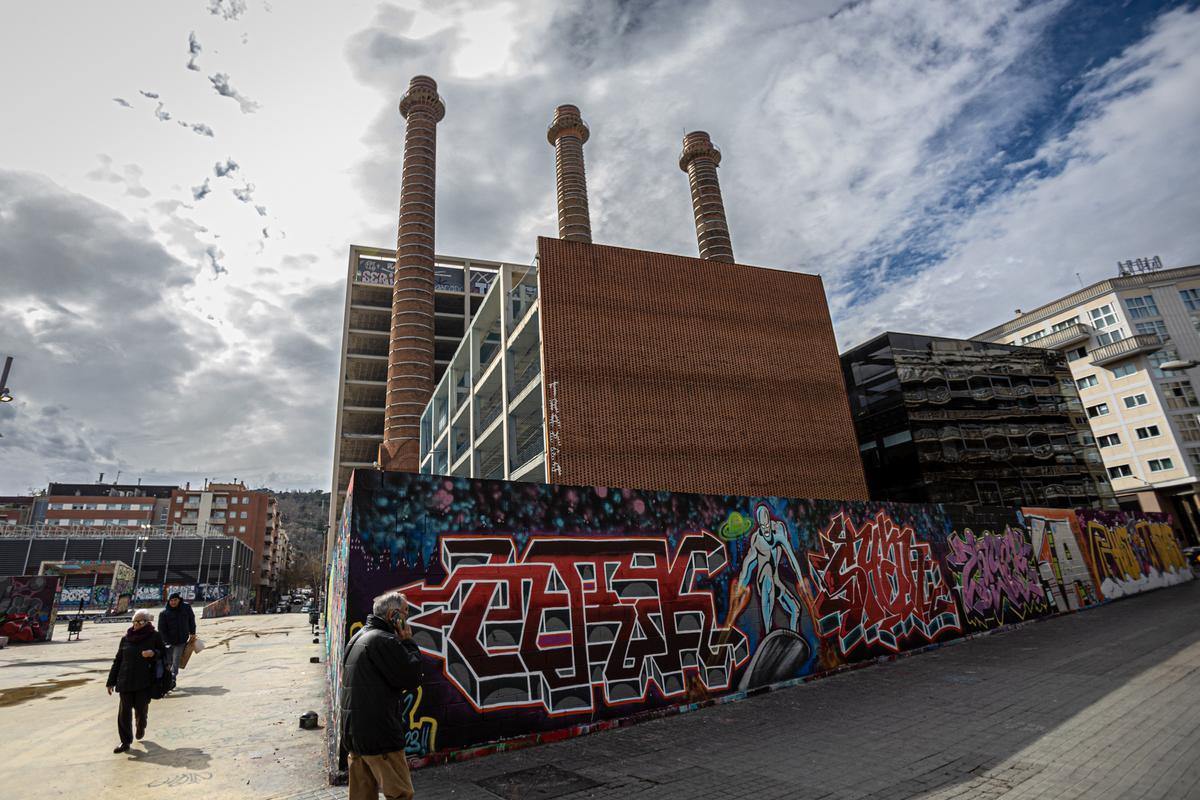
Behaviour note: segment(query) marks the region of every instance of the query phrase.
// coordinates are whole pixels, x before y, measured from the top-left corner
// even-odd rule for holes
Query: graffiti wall
[[[326,673],[326,718],[329,732],[326,738],[327,752],[327,767],[331,782],[335,782],[339,772],[345,768],[344,754],[340,744],[341,720],[340,694],[343,648],[349,637],[346,632],[348,619],[346,602],[348,594],[347,585],[355,477],[352,473],[339,525],[338,537],[330,555],[325,593],[324,638]],[[410,704],[415,708],[419,700],[419,692],[417,696],[410,695]]]
[[[1170,516],[1165,514],[1118,512],[1103,512],[1086,509],[1076,512],[1081,546],[1099,599],[1110,600],[1191,580],[1193,576],[1172,529]]]
[[[56,618],[55,600],[62,580],[57,576],[14,576],[0,578],[0,634],[9,638],[10,643],[51,641]]]
[[[1081,544],[1083,540],[1075,512],[1068,509],[1044,508],[1026,508],[1021,510],[1021,517],[1030,534],[1032,546],[1037,557],[1038,569],[1043,582],[1048,588],[1050,597],[1057,611],[1074,611],[1098,602],[1092,575]]]
[[[948,511],[952,519],[947,562],[955,585],[964,622],[970,630],[984,630],[1025,621],[1051,613],[1058,609],[1050,591],[1039,570],[1039,561],[1030,535],[1016,511],[1005,509],[991,509],[983,512]]]
[[[1129,580],[1168,585],[1184,562],[1167,520],[1119,520],[1044,509],[967,511],[930,505],[723,496],[490,481],[362,470],[355,474],[328,575],[326,649],[331,772],[338,769],[342,648],[365,621],[375,595],[402,590],[411,603],[409,623],[427,664],[425,681],[406,701],[409,757],[418,765],[442,759],[447,753],[514,737],[558,737],[602,727],[629,715],[662,712],[764,687],[1094,603],[1110,595],[1097,590],[1091,563]]]
[[[336,562],[327,597],[345,597],[345,610],[331,609],[330,620],[345,619],[345,633],[327,640],[344,643],[365,621],[373,596],[398,588],[410,598],[413,636],[428,660],[427,681],[409,700],[410,755],[418,758],[511,736],[580,726],[778,683],[861,660],[951,639],[968,629],[959,607],[958,573],[950,563],[952,525],[935,506],[732,497],[573,487],[359,472],[341,535],[349,574],[345,590],[339,590]],[[1004,620],[1029,592],[1014,579],[1011,562],[1028,553],[989,547],[992,526],[960,546],[976,613]],[[329,653],[330,686],[339,686],[340,653]],[[988,557],[978,562],[971,547]]]
[[[189,602],[197,601],[210,602],[224,598],[230,593],[229,584],[140,584],[133,586],[132,579],[127,579],[118,587],[125,590],[115,595],[111,586],[77,587],[62,590],[58,605],[65,607],[78,606],[80,599],[85,600],[85,606],[89,608],[108,608],[111,600],[115,599],[115,605],[119,607],[123,596],[132,595],[132,604],[141,606],[163,604],[171,592],[179,591],[183,599]]]

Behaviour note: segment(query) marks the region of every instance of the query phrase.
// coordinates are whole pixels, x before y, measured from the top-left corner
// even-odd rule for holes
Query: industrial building
[[[559,239],[538,238],[534,266],[505,266],[435,386],[435,339],[427,322],[433,314],[435,129],[446,110],[431,78],[416,77],[400,105],[407,122],[386,404],[379,465],[390,470],[731,494],[864,499],[867,495],[823,286],[818,276],[735,263],[717,176],[721,155],[704,131],[687,134],[678,166],[690,182],[700,258],[592,244],[582,146],[591,135],[576,106],[559,106],[546,135],[556,154]]]
[[[1161,260],[1154,258],[1119,264],[1119,274],[1056,299],[975,336],[977,340],[1024,345],[1056,351],[1065,356],[1113,488],[1123,508],[1173,513],[1185,538],[1200,544],[1200,509],[1196,495],[1200,472],[1200,405],[1194,384],[1200,373],[1200,265],[1162,270]]]
[[[1064,357],[1052,350],[888,332],[842,354],[842,365],[871,499],[902,502],[954,504],[969,507],[1008,506],[1116,508],[1116,502]]]
[[[134,569],[134,603],[151,606],[163,604],[171,591],[178,591],[187,599],[201,604],[232,595],[239,608],[249,608],[253,595],[252,577],[253,553],[244,542],[228,535],[212,535],[170,527],[148,527],[139,531],[115,529],[73,527],[66,531],[47,525],[11,525],[0,527],[0,577],[38,574],[42,563],[63,561],[122,562]],[[87,607],[107,607],[109,598],[96,591],[98,575],[67,576],[60,600],[61,605],[76,606],[82,599]]]
[[[154,525],[166,526],[171,494],[178,487],[166,485],[105,484],[102,472],[98,483],[50,483],[48,487],[44,520],[47,525],[66,528],[83,527],[135,530]]]
[[[396,250],[350,245],[342,339],[329,525],[336,526],[352,470],[374,466],[383,439]],[[498,262],[437,255],[433,272],[434,323],[433,358],[435,378],[441,377],[502,264]]]

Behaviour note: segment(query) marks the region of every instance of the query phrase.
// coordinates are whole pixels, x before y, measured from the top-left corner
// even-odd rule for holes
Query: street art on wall
[[[326,648],[331,773],[345,763],[339,747],[342,648],[367,617],[373,597],[395,589],[407,594],[414,640],[426,658],[425,680],[405,701],[408,755],[415,764],[433,763],[451,753],[515,737],[556,738],[610,725],[627,716],[662,712],[793,680],[1085,605],[1098,599],[1075,514],[1063,510],[960,509],[930,505],[722,496],[493,481],[365,470],[355,471],[329,567]],[[1167,519],[1125,523],[1131,546],[1121,550],[1110,520],[1095,550],[1109,560],[1109,571],[1178,566],[1183,561]]]
[[[1049,595],[1057,611],[1074,611],[1098,602],[1092,576],[1080,545],[1082,539],[1075,512],[1068,509],[1046,508],[1023,508],[1021,512],[1030,535],[1041,578],[1050,591]]]
[[[51,641],[56,618],[55,600],[60,587],[61,578],[57,576],[13,576],[0,578],[0,635],[8,637],[10,642],[22,643]]]
[[[1085,509],[1077,512],[1081,542],[1099,598],[1110,600],[1191,580],[1193,576],[1171,527],[1169,515],[1148,513],[1106,512]]]
[[[951,534],[948,561],[953,568],[965,620],[972,628],[984,629],[1022,621],[1049,613],[1052,609],[1051,602],[1038,570],[1038,563],[1028,534],[1019,527],[1005,525],[1002,531],[982,530],[977,534],[968,527]]]
[[[427,681],[409,700],[410,756],[421,758],[515,735],[552,731],[686,704],[812,675],[849,663],[954,638],[965,631],[947,562],[949,522],[937,506],[734,497],[499,482],[365,471],[356,474],[341,531],[329,578],[330,642],[345,642],[364,621],[374,596],[395,588],[405,592],[412,606],[409,619],[417,644],[428,658]],[[328,655],[330,688],[340,686],[340,656],[331,643]],[[338,725],[336,698],[331,696],[331,724]]]

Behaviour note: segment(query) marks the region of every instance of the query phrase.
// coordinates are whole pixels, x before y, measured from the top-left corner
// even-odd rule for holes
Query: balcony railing
[[[1139,355],[1155,352],[1163,346],[1161,339],[1155,334],[1137,334],[1090,351],[1089,356],[1092,364],[1096,366],[1102,366]]]
[[[1047,349],[1063,349],[1087,341],[1093,332],[1090,325],[1083,323],[1077,323],[1032,341],[1027,342],[1025,346],[1037,347]]]

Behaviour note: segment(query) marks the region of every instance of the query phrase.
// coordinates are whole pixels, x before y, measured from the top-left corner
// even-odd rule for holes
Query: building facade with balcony
[[[374,466],[383,436],[395,255],[395,250],[350,245],[340,369],[329,524],[332,531],[338,523],[352,469]],[[442,377],[502,264],[494,261],[436,255],[434,298],[435,382]]]
[[[1173,513],[1189,540],[1200,543],[1200,506],[1195,495],[1200,473],[1200,409],[1194,384],[1200,373],[1194,362],[1200,360],[1200,265],[1117,276],[1101,281],[1046,304],[973,337],[978,340],[1040,347],[1064,354],[1114,490],[1123,507]],[[1163,369],[1163,365],[1183,361],[1193,365],[1182,370]]]
[[[1084,417],[1084,410],[1063,356],[1043,349],[888,332],[842,354],[843,372],[871,498],[875,500],[926,503],[946,503],[972,507],[1001,506],[1116,507],[1116,501]]]
[[[248,489],[242,482],[224,483],[207,482],[202,489],[193,490],[188,486],[173,491],[170,500],[170,523],[186,531],[206,532],[210,535],[228,535],[245,543],[251,549],[252,602],[257,611],[263,611],[275,598],[280,570],[277,566],[276,547],[281,523],[276,499],[267,492]]]

